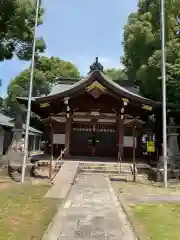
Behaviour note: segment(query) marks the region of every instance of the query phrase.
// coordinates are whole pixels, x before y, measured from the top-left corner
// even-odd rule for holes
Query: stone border
[[[59,218],[60,215],[61,217],[62,210],[67,202],[68,197],[70,193],[70,191],[72,187],[71,187],[68,192],[65,198],[63,199],[58,199],[63,201],[61,203],[59,206],[55,215],[52,220],[49,224],[45,231],[44,230],[44,234],[42,240],[50,240],[49,237],[50,232],[55,228],[55,224],[56,224]],[[58,236],[54,236],[56,240],[57,238],[58,240]]]
[[[141,240],[141,239],[138,233],[134,223],[132,219],[132,215],[129,210],[127,205],[126,205],[125,201],[121,195],[119,193],[120,198],[118,197],[113,187],[112,186],[111,182],[109,178],[110,177],[106,177],[109,189],[110,192],[114,202],[117,209],[119,209],[118,211],[118,215],[121,221],[122,221],[122,217],[124,218],[123,220],[127,222],[129,226],[129,228],[134,236],[134,239],[137,240]],[[122,216],[121,209],[124,214],[126,216]]]
[[[138,240],[141,240],[141,238],[138,232],[136,227],[135,226],[134,222],[132,218],[132,214],[129,209],[126,203],[125,202],[125,201],[122,195],[120,193],[119,195],[120,197],[118,199],[124,212],[125,213],[132,228],[134,233],[136,236]]]
[[[45,231],[44,230],[44,234],[42,240],[49,240],[49,235],[51,230],[52,231],[55,227],[55,225],[58,220],[60,215],[61,215],[62,211],[63,208],[64,210],[65,205],[67,202],[67,200],[69,196],[71,189],[74,184],[76,180],[77,175],[79,172],[79,166],[78,164],[77,170],[72,182],[71,181],[71,185],[65,197],[63,198],[65,199],[58,199],[62,201],[58,208],[56,213],[52,220],[49,224]],[[56,238],[54,239],[58,239],[58,236],[52,236]]]

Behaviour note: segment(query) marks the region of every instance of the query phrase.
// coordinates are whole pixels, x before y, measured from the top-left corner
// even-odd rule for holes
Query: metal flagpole
[[[31,112],[31,105],[32,91],[33,83],[34,71],[35,57],[36,39],[36,34],[38,22],[39,9],[40,5],[40,0],[37,0],[36,5],[36,14],[35,18],[34,33],[33,43],[32,52],[31,68],[30,79],[29,91],[28,100],[28,106],[26,122],[25,136],[24,149],[24,156],[23,160],[22,169],[21,182],[23,183],[24,181],[26,165],[27,160],[28,156],[28,139],[29,127]]]
[[[162,84],[163,110],[162,114],[163,120],[163,152],[164,170],[164,185],[166,189],[167,187],[167,129],[166,110],[166,65],[165,46],[165,0],[161,0],[161,55],[162,53],[161,60],[162,79]]]

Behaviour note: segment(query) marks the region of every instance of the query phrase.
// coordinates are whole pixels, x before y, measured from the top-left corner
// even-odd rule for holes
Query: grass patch
[[[11,183],[5,188],[0,186],[0,240],[8,239],[11,240],[41,240],[43,236],[45,230],[48,226],[56,212],[57,207],[60,203],[60,201],[48,199],[43,198],[49,187],[47,184],[38,184],[32,185],[32,183],[25,183],[24,185]]]
[[[112,182],[112,186],[113,186],[118,196],[122,197],[126,206],[126,209],[132,221],[137,232],[142,240],[180,240],[179,228],[180,224],[180,204],[174,203],[155,203],[151,204],[145,203],[141,204],[136,201],[139,197],[139,199],[144,196],[154,195],[165,196],[180,195],[180,184],[172,183],[168,185],[168,189],[165,189],[162,183],[148,182],[143,183],[137,182],[136,183],[130,182]]]
[[[180,184],[169,185],[167,190],[166,190],[163,185],[164,184],[151,182],[147,183],[143,183],[135,182],[137,183],[129,182],[112,182],[112,184],[117,193],[131,194],[133,195],[142,194],[146,194],[165,195],[180,195]]]
[[[151,204],[145,205],[147,204],[138,204],[131,207],[136,223],[137,224],[142,228],[143,228],[143,238],[141,239],[156,240],[180,240],[179,228],[180,224],[180,204]]]

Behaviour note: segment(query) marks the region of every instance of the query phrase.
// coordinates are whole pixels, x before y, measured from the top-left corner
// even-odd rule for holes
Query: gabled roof
[[[90,70],[87,76],[81,79],[82,78],[66,78],[67,82],[62,84],[55,85],[52,87],[52,91],[48,95],[39,97],[32,98],[32,103],[37,106],[41,103],[48,101],[48,102],[55,99],[62,99],[65,97],[71,97],[75,95],[79,91],[83,90],[95,81],[98,82],[104,87],[109,90],[117,96],[117,97],[122,98],[126,98],[131,101],[132,100],[138,103],[140,103],[146,105],[157,105],[158,103],[152,100],[145,98],[139,94],[137,88],[130,86],[125,87],[121,86],[104,74],[103,67],[98,61],[98,57],[96,57],[96,59],[94,63],[90,66]],[[27,104],[28,99],[20,97],[19,96],[18,101],[22,103]],[[60,77],[55,79],[56,82],[60,81],[61,82],[61,84],[64,79],[63,77]],[[77,82],[74,81],[76,80]]]
[[[139,127],[143,125],[144,124],[146,123],[144,122],[140,119],[132,118],[134,119],[125,119],[124,124],[124,126],[135,126]]]
[[[89,85],[94,81],[96,80],[108,89],[110,90],[121,97],[131,99],[129,100],[134,100],[141,103],[146,104],[156,105],[158,103],[154,101],[146,98],[142,96],[137,92],[139,91],[133,92],[131,91],[126,88],[119,85],[113,81],[107,76],[102,72],[98,70],[94,70],[85,77],[74,84],[68,85],[65,84],[63,85],[54,86],[54,87],[49,95],[40,97],[33,98],[32,101],[39,102],[44,102],[59,98],[68,97],[75,94],[76,93],[80,90],[85,88]],[[16,98],[20,101],[25,99],[23,98]]]
[[[68,78],[58,77],[60,78],[56,78],[55,81],[56,83],[52,85],[52,87],[51,92],[46,96],[50,96],[64,91],[68,89],[73,85],[82,79],[78,78],[76,78],[76,82],[74,79],[74,81],[70,80],[73,78]],[[139,92],[138,87],[133,84],[127,80],[124,80],[119,83],[114,80],[113,81],[118,85],[125,88],[127,90],[140,96],[142,96]]]

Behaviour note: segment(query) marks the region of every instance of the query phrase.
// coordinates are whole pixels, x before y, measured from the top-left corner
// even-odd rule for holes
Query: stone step
[[[117,175],[119,174],[117,174],[110,176],[109,177],[111,181],[124,181],[122,182],[129,181],[133,181],[133,175],[131,174],[122,174],[124,173]],[[136,174],[136,181],[143,182],[144,182],[148,181],[148,176],[146,175],[140,174]]]
[[[104,169],[106,170],[102,169],[97,169],[93,168],[95,169],[80,169],[80,172],[83,173],[108,173],[121,174],[132,175],[132,172],[130,171],[121,171],[114,169],[116,170],[112,170]]]
[[[104,170],[92,169],[81,169],[80,172],[83,173],[118,173],[118,171],[114,170],[113,172],[112,170],[110,171],[105,170],[107,171]]]
[[[80,162],[80,166],[98,166],[105,167],[103,166],[108,167],[118,167],[120,164],[120,163],[112,163],[114,164],[108,163],[101,163],[103,164],[94,162],[88,163],[90,162],[84,163],[85,162],[81,163]],[[121,165],[121,166],[128,167],[132,164],[129,163],[128,164],[126,163],[121,163]]]
[[[122,182],[121,181],[123,182],[132,181],[132,175],[129,176],[125,175],[113,175],[109,177],[110,181],[115,181],[120,182],[118,181]]]
[[[85,173],[97,173],[112,174],[129,175],[131,176],[132,175],[131,168],[131,164],[127,163],[120,163],[122,164],[116,163],[106,163],[88,162],[82,162],[84,163],[80,163],[79,168],[80,172]]]
[[[81,164],[80,162],[80,167],[85,168],[89,168],[93,167],[100,168],[121,168],[119,167],[124,168],[130,168],[131,164],[126,165],[122,164],[121,165],[119,164],[112,165],[110,164],[102,164],[104,165],[94,163],[90,164],[83,164],[85,163]]]
[[[91,165],[80,165],[80,167],[85,168],[93,168],[91,167],[96,168],[121,168],[119,167],[124,168],[130,168],[130,163],[129,166],[125,166],[121,165],[120,167],[120,165],[114,166],[107,166],[109,165],[103,166],[93,164]]]

